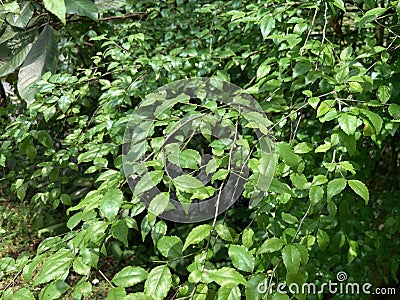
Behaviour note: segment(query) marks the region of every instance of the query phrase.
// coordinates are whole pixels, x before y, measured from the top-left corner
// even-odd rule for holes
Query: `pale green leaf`
[[[165,299],[172,285],[172,276],[170,271],[167,265],[162,266],[158,266],[151,270],[145,283],[144,291],[147,295],[152,297],[153,299],[158,300]]]
[[[113,283],[120,287],[129,287],[134,285],[146,279],[148,275],[148,272],[144,269],[140,267],[127,266],[117,273],[112,280]]]
[[[246,247],[239,245],[230,245],[228,249],[228,254],[232,261],[232,264],[238,269],[247,272],[252,272],[254,268],[255,263],[255,259],[253,256]]]
[[[47,10],[56,16],[61,20],[64,25],[66,25],[66,8],[64,0],[43,0],[44,5]],[[76,0],[78,1],[80,0]]]

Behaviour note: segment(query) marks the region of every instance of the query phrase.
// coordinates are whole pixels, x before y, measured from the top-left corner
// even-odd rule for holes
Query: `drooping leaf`
[[[301,255],[297,248],[293,245],[286,245],[282,250],[282,256],[284,264],[287,270],[288,274],[295,274],[298,272],[301,260]]]
[[[32,87],[35,82],[40,79],[43,74],[49,71],[54,72],[57,63],[58,53],[56,36],[53,29],[50,25],[46,25],[28,54],[22,66],[19,71],[18,90],[21,96],[27,103],[29,105],[33,102],[37,89]]]
[[[260,26],[262,35],[264,39],[267,38],[272,31],[275,27],[275,19],[274,17],[270,15],[266,15],[261,19]]]
[[[348,183],[351,189],[357,194],[364,199],[366,205],[369,201],[369,193],[368,189],[364,183],[358,180],[349,180]]]

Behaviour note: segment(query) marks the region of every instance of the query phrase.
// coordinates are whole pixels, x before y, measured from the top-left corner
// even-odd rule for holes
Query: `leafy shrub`
[[[1,12],[4,27],[19,37],[31,21],[40,32],[37,41],[24,46],[25,56],[10,46],[16,38],[2,40],[2,46],[8,47],[10,58],[7,62],[16,68],[2,74],[18,88],[18,97],[1,110],[6,127],[2,128],[0,163],[6,175],[1,182],[3,192],[8,188],[19,200],[28,202],[48,236],[38,247],[36,255],[18,266],[26,285],[17,291],[10,288],[2,292],[2,299],[56,299],[62,297],[77,299],[89,298],[97,278],[108,281],[110,289],[107,299],[161,299],[165,298],[228,299],[260,299],[266,296],[256,289],[262,283],[295,283],[335,281],[338,272],[347,272],[350,282],[372,282],[374,287],[398,285],[399,244],[398,165],[400,104],[398,100],[398,4],[396,0],[377,8],[374,1],[345,2],[340,0],[299,2],[281,1],[201,1],[169,1],[156,5],[147,1],[113,1],[112,5],[98,0],[96,9],[86,0],[75,1],[82,7],[73,9],[72,1],[48,1],[42,6],[32,1],[32,10],[42,14],[25,16],[22,4],[9,3]],[[216,219],[197,224],[178,224],[163,220],[149,212],[129,188],[123,173],[122,148],[125,130],[134,109],[146,96],[157,88],[180,79],[194,77],[218,78],[238,85],[257,100],[271,122],[270,129],[276,141],[276,167],[269,190],[254,207],[248,209],[248,199],[258,187],[250,179],[238,204]],[[47,52],[38,78],[27,84],[26,70],[35,56],[28,49],[34,53]],[[220,153],[217,146],[194,137],[198,152]],[[255,154],[249,162],[250,176],[255,176],[262,157]],[[111,256],[117,266],[111,275],[101,270]],[[296,299],[322,299],[322,295],[294,293]],[[171,109],[170,122],[190,110]],[[57,44],[59,53],[57,72],[51,72]],[[234,118],[220,106],[217,112],[228,120]],[[250,133],[243,138],[252,146],[255,136]],[[273,299],[290,299],[272,290]],[[25,23],[17,24],[10,21],[10,15]],[[159,179],[167,186],[167,175]],[[21,65],[17,81],[14,72]],[[353,295],[336,295],[345,298]]]

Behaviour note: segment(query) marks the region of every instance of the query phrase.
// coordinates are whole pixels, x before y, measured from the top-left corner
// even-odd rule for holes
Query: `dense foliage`
[[[107,299],[262,299],[266,296],[257,286],[272,287],[269,299],[322,299],[324,294],[276,293],[277,283],[322,283],[337,280],[336,274],[346,272],[348,282],[371,283],[374,288],[398,286],[400,256],[399,185],[400,58],[399,1],[354,1],[331,0],[305,1],[160,1],[133,1],[45,0],[7,3],[0,7],[0,52],[4,58],[0,68],[0,75],[15,88],[0,108],[0,165],[3,176],[0,182],[1,197],[10,201],[26,203],[30,237],[43,239],[33,253],[0,257],[0,277],[4,283],[0,299],[92,299],[98,281],[108,284]],[[276,167],[267,192],[258,184],[264,162],[256,136],[236,114],[223,106],[177,101],[140,151],[150,152],[159,149],[172,124],[200,107],[232,124],[243,126],[240,142],[251,152],[248,162],[250,177],[238,202],[215,220],[192,224],[170,222],[157,217],[159,210],[148,212],[136,194],[130,190],[123,169],[122,150],[125,129],[135,108],[150,93],[162,86],[180,79],[196,77],[218,78],[239,86],[256,99],[269,119],[263,120],[276,141]],[[159,157],[154,156],[148,163],[154,170],[149,182],[167,186],[182,199],[202,201],[217,191],[230,171],[227,159],[230,147],[222,140],[210,140],[206,134],[194,136],[182,151],[176,165],[196,172],[201,165],[201,154],[210,153],[214,158],[207,168],[216,184],[197,193],[187,185],[182,187],[168,175]],[[5,227],[10,214],[0,206],[0,235],[5,239],[12,229]],[[264,196],[249,209],[249,198],[261,191]],[[354,295],[342,293],[334,297],[354,299]],[[15,288],[12,281],[18,278],[22,281]],[[358,295],[359,299],[370,299],[370,295]]]

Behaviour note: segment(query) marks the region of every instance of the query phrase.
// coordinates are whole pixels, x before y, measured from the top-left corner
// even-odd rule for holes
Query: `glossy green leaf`
[[[271,253],[277,251],[279,251],[285,244],[281,239],[274,237],[267,239],[260,247],[258,251],[258,254],[267,253]]]
[[[358,180],[348,180],[348,183],[351,189],[358,195],[364,199],[366,205],[369,201],[369,193],[368,189],[364,183]]]
[[[327,198],[328,200],[332,199],[332,197],[338,194],[343,191],[346,186],[347,182],[345,178],[336,178],[338,179],[334,179],[328,183],[327,188]]]
[[[183,247],[183,251],[190,245],[199,243],[200,242],[207,238],[210,234],[211,230],[211,226],[207,224],[203,224],[196,227],[191,230],[186,239]]]

